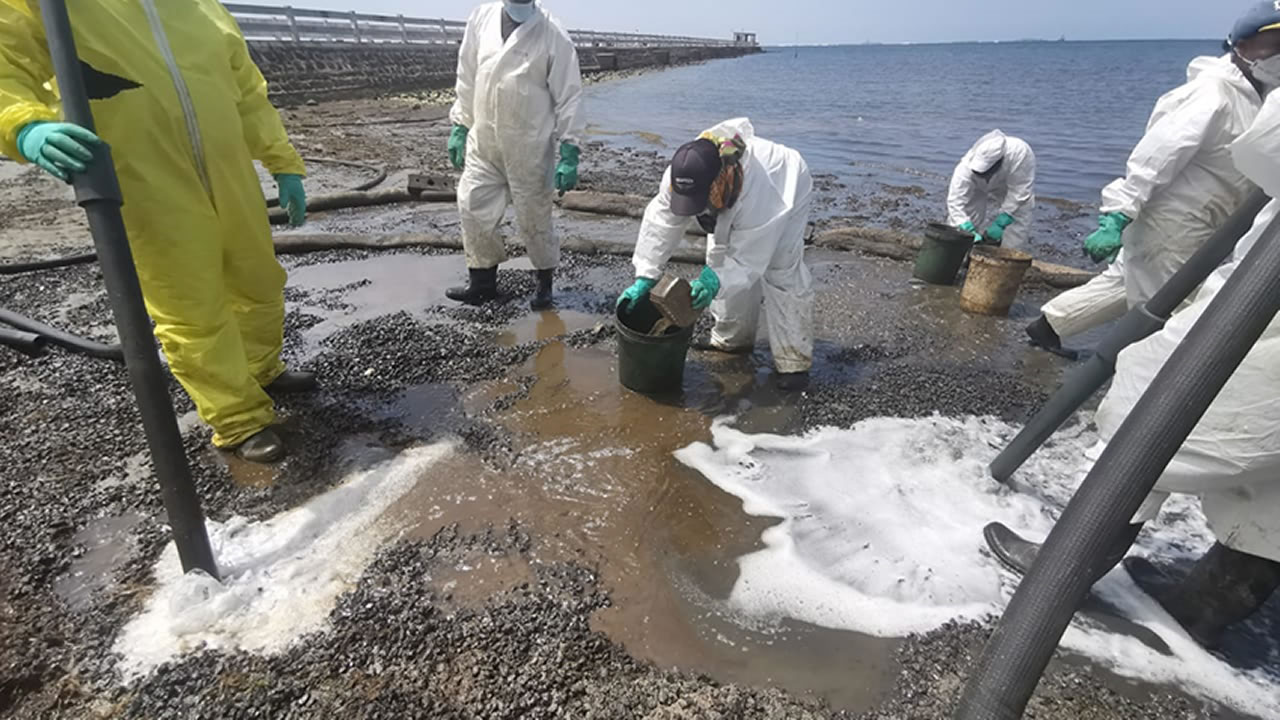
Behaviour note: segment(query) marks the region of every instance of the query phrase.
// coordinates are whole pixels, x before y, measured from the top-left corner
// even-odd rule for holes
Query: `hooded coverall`
[[[954,171],[948,195],[948,224],[957,227],[971,221],[981,233],[1003,212],[1015,218],[1016,222],[1005,230],[1002,247],[1019,250],[1024,249],[1028,241],[1036,203],[1034,189],[1036,174],[1036,158],[1030,146],[1019,138],[1007,136],[997,129],[981,138],[966,154]],[[1001,162],[1001,166],[989,179],[984,180],[974,173],[986,172]]]
[[[561,251],[552,227],[553,189],[556,151],[563,142],[578,146],[586,126],[581,104],[582,84],[576,47],[567,32],[539,5],[534,17],[518,26],[508,40],[502,37],[503,2],[480,5],[470,17],[460,51],[457,75],[457,100],[451,111],[451,122],[469,129],[464,170],[457,193],[467,265],[472,269],[495,268],[507,259],[506,247],[497,231],[509,204],[514,204],[518,229],[535,270],[556,269]]]
[[[1280,369],[1280,319],[1273,320],[1174,457],[1134,522],[1151,520],[1171,493],[1199,495],[1210,529],[1221,543],[1238,551],[1280,562]],[[1103,440],[1090,454],[1091,459],[1100,454],[1173,354],[1280,212],[1280,202],[1272,201],[1259,215],[1251,232],[1239,242],[1234,257],[1208,278],[1191,304],[1175,314],[1161,331],[1121,352],[1118,359],[1114,381],[1094,417]],[[1273,197],[1280,193],[1280,94],[1272,94],[1252,127],[1225,150],[1238,168]]]
[[[278,113],[268,101],[266,85],[233,18],[216,0],[98,0],[67,3],[99,136],[112,147],[124,199],[122,211],[147,308],[172,371],[193,399],[203,420],[215,429],[214,445],[233,448],[274,422],[274,405],[263,389],[285,370],[282,364],[285,272],[275,258],[264,198],[252,160],[260,160],[272,174],[305,174],[303,162],[290,143]],[[0,0],[0,152],[22,161],[16,142],[20,130],[30,122],[59,120],[59,109],[46,87],[54,75],[37,4],[34,0]]]
[[[717,137],[741,137],[748,145],[741,162],[744,174],[742,191],[735,205],[716,216],[715,231],[707,238],[707,265],[722,280],[721,292],[709,308],[716,322],[711,334],[711,345],[727,351],[754,347],[762,308],[776,370],[785,374],[808,372],[812,365],[814,338],[814,296],[812,277],[804,261],[805,239],[813,203],[813,182],[808,165],[797,150],[757,137],[748,118],[728,120],[707,132]],[[636,277],[657,280],[695,218],[676,216],[671,209],[671,168],[667,169],[659,192],[647,207],[633,257]]]
[[[1262,104],[1262,97],[1231,59],[1227,57],[1198,57],[1188,67],[1188,82],[1163,96],[1154,108],[1146,133],[1128,160],[1127,175],[1104,188],[1101,213],[1123,213],[1134,221],[1124,234],[1124,249],[1110,268],[1089,283],[1058,296],[1042,309],[1054,331],[1062,338],[1078,334],[1123,316],[1128,310],[1149,300],[1245,201],[1253,186],[1234,164],[1228,147],[1251,126]]]

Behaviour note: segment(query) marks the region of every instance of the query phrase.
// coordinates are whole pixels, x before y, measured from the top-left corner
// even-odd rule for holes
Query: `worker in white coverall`
[[[1086,252],[1097,262],[1112,261],[1104,272],[1085,285],[1062,294],[1043,308],[1043,316],[1026,329],[1034,345],[1071,358],[1075,353],[1062,350],[1062,338],[1077,335],[1123,316],[1128,310],[1148,301],[1244,202],[1253,187],[1233,164],[1228,147],[1251,125],[1267,91],[1274,87],[1252,64],[1280,54],[1280,33],[1273,32],[1272,20],[1280,19],[1274,0],[1255,6],[1238,22],[1228,43],[1232,53],[1222,57],[1199,57],[1190,64],[1187,83],[1162,97],[1155,107],[1145,135],[1128,159],[1127,174],[1104,189],[1099,229],[1086,240]]]
[[[965,155],[954,171],[947,202],[949,224],[974,235],[975,243],[995,245],[1022,250],[1027,245],[1036,202],[1034,188],[1036,173],[1036,159],[1031,147],[1019,138],[1007,136],[1000,130],[995,130],[981,138]]]
[[[1280,587],[1280,431],[1280,321],[1274,320],[1180,449],[1133,520],[1122,544],[1097,569],[1098,577],[1115,567],[1144,523],[1154,519],[1172,492],[1199,496],[1210,528],[1219,541],[1188,573],[1178,578],[1139,558],[1127,558],[1124,565],[1138,585],[1154,597],[1198,641],[1211,649],[1219,644],[1226,629],[1256,613]],[[1272,201],[1258,217],[1252,231],[1242,239],[1232,260],[1215,271],[1188,306],[1176,313],[1162,331],[1124,350],[1119,356],[1115,378],[1095,417],[1102,440],[1089,454],[1091,462],[1097,459],[1174,352],[1280,212],[1280,202]],[[1251,128],[1228,149],[1240,170],[1273,197],[1280,197],[1280,93],[1270,97]],[[999,524],[987,527],[987,540],[996,556],[1016,570],[1026,572],[1039,549]],[[1280,62],[1271,71],[1280,82]]]
[[[744,118],[724,122],[677,150],[657,195],[646,208],[633,259],[637,279],[618,301],[622,313],[645,301],[662,274],[663,269],[694,220],[708,233],[707,265],[693,285],[694,308],[710,308],[716,321],[709,347],[724,352],[748,352],[755,346],[762,303],[780,389],[791,393],[806,388],[812,363],[814,294],[810,272],[804,262],[804,241],[812,204],[812,179],[806,162],[796,150],[756,137],[751,122]]]
[[[470,17],[460,51],[456,86],[457,98],[450,115],[453,126],[448,148],[452,163],[463,171],[457,192],[469,281],[467,287],[448,290],[448,298],[475,306],[497,298],[497,270],[508,254],[499,229],[509,204],[514,205],[518,232],[536,272],[537,290],[531,304],[536,310],[551,307],[554,273],[560,261],[560,246],[552,227],[553,192],[569,192],[578,184],[579,142],[586,125],[581,108],[582,81],[576,49],[568,33],[535,0],[506,0],[479,6]]]

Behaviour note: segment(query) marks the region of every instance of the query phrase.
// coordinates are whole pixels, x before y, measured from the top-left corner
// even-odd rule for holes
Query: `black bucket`
[[[622,386],[642,394],[652,395],[675,394],[682,389],[686,359],[693,333],[693,327],[679,328],[673,327],[660,337],[646,334],[662,316],[647,298],[635,304],[632,311],[624,315],[620,308],[615,316],[618,339],[618,358],[619,378]]]
[[[938,285],[954,285],[965,260],[974,243],[974,235],[940,223],[930,223],[927,228],[924,240],[916,258],[914,277],[928,283]]]

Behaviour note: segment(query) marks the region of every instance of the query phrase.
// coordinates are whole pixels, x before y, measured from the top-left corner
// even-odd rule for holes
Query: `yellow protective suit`
[[[123,213],[147,307],[172,370],[215,432],[214,444],[233,448],[275,421],[274,407],[263,388],[280,374],[286,273],[275,258],[265,205],[253,160],[260,160],[272,174],[304,174],[304,167],[267,95],[266,85],[232,16],[215,0],[97,0],[67,3],[100,137],[111,145],[125,199]],[[0,0],[0,151],[21,161],[16,142],[19,131],[30,122],[60,119],[47,87],[53,72],[36,0]]]

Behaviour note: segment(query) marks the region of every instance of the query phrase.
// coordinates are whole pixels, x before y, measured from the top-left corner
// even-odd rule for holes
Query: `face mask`
[[[532,18],[537,10],[534,2],[522,3],[517,3],[510,0],[504,0],[505,11],[511,19],[518,23],[522,23],[526,22]]]
[[[1237,53],[1237,55],[1246,66],[1254,79],[1265,87],[1271,89],[1280,88],[1280,55],[1254,61],[1244,58]]]

